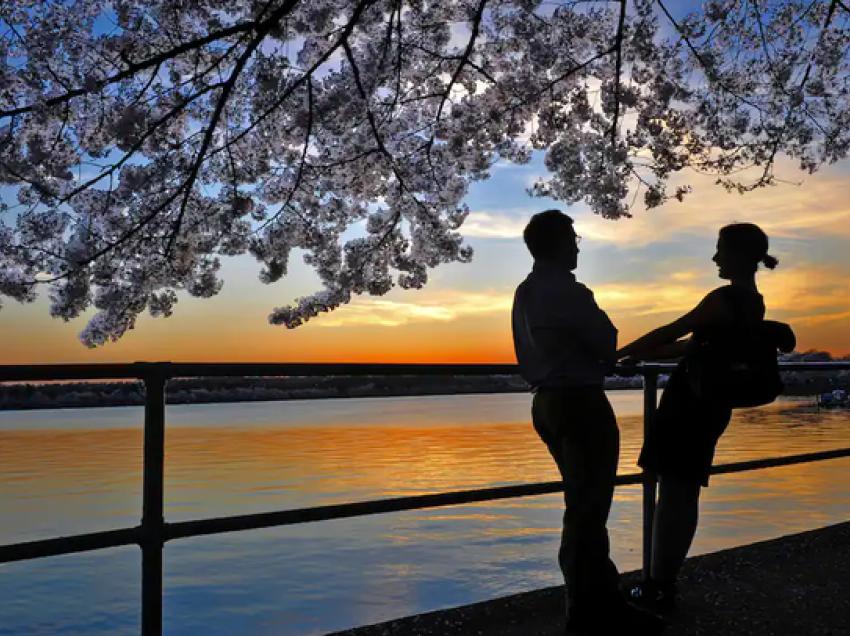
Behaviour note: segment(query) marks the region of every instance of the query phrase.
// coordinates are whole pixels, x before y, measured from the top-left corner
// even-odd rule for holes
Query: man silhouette
[[[609,555],[609,540],[606,525],[613,497],[619,452],[619,431],[614,413],[604,391],[605,371],[614,363],[617,346],[617,331],[605,312],[598,307],[590,290],[576,280],[573,271],[577,267],[580,237],[575,233],[572,218],[557,210],[549,210],[533,215],[522,236],[534,260],[533,270],[516,290],[512,313],[512,326],[515,350],[521,374],[533,392],[532,416],[534,428],[548,448],[563,478],[566,508],[558,560],[566,582],[568,614],[567,634],[613,636],[617,633],[647,635],[660,633],[664,626],[659,618],[628,605],[619,589],[619,574]]]

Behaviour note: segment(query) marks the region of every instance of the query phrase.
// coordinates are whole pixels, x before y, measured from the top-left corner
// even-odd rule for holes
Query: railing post
[[[656,477],[653,473],[643,470],[643,512],[642,516],[643,524],[642,534],[643,554],[643,579],[648,579],[650,575],[652,552],[652,533],[656,502],[656,496],[657,484]],[[645,441],[654,420],[657,408],[658,373],[657,369],[645,369],[643,374],[644,380],[644,426],[643,437]]]
[[[162,628],[164,505],[165,404],[165,390],[167,379],[164,365],[151,365],[144,378],[146,392],[144,434],[142,534],[140,543],[142,554],[142,605],[141,628],[142,636],[162,636]]]

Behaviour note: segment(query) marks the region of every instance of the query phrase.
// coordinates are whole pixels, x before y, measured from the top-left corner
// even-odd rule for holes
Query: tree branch
[[[137,63],[130,63],[126,69],[99,82],[101,86],[116,83],[132,77],[141,71],[153,67],[157,67],[167,61],[183,54],[228,37],[258,29],[263,30],[267,33],[278,21],[292,10],[299,0],[293,0],[278,8],[265,20],[254,20],[238,24],[186,43]],[[52,106],[62,103],[91,92],[88,88],[83,87],[72,90],[45,101],[45,105]],[[33,104],[0,112],[0,118],[10,117],[31,112],[37,107]]]
[[[132,77],[139,72],[148,68],[155,67],[182,54],[227,37],[247,31],[253,30],[257,25],[256,21],[246,22],[192,41],[138,63],[130,64],[127,69],[105,79],[99,84],[104,85],[116,83]],[[78,88],[45,101],[45,105],[52,106],[62,103],[91,92],[88,88]],[[37,105],[28,105],[0,112],[0,118],[11,117],[33,111]]]
[[[611,129],[611,133],[612,149],[616,149],[619,112],[620,106],[620,80],[622,61],[622,48],[624,35],[627,4],[627,0],[620,0],[620,10],[618,28],[616,35],[615,42],[616,58],[615,62],[614,111]]]
[[[242,71],[267,34],[271,27],[262,28],[251,41],[238,59],[218,99],[213,113],[211,117],[195,161],[183,186],[184,194],[177,218],[174,223],[174,228],[169,237],[165,251],[165,258],[168,258],[174,242],[179,233],[189,200],[200,169],[205,160],[207,152],[215,135],[215,131],[230,96]],[[284,7],[290,11],[299,0],[290,0]]]
[[[365,9],[373,4],[378,0],[361,0],[355,9],[350,20],[344,27],[338,40],[308,69],[268,108],[253,121],[242,131],[226,143],[231,144],[237,143],[251,132],[255,127],[261,123],[277,110],[291,95],[297,89],[319,68],[326,62],[347,39],[353,31]],[[210,157],[214,156],[223,150],[222,146],[210,153]]]
[[[153,135],[160,126],[179,114],[193,102],[200,97],[216,89],[225,86],[225,81],[207,86],[173,108],[160,118],[154,122],[121,159],[112,164],[109,168],[75,189],[60,200],[59,204],[68,202],[75,196],[115,172],[134,156],[148,138]]]
[[[772,66],[773,62],[769,48],[760,11],[758,5],[758,0],[750,0],[750,3],[754,12],[758,26],[763,49],[768,63]]]
[[[447,86],[436,113],[435,122],[439,122],[444,106],[450,95],[454,84],[456,83],[473,50],[478,37],[485,7],[489,0],[481,0],[472,19],[471,35],[464,52],[459,59],[459,63],[454,72]]]
[[[364,106],[374,139],[381,153],[385,155],[392,171],[396,178],[401,192],[406,192],[420,208],[425,207],[406,185],[405,181],[395,164],[395,159],[386,147],[378,129],[374,116],[369,106],[369,100],[361,79],[359,69],[347,40],[343,45],[346,56],[352,68],[352,72],[359,93],[364,102]],[[376,245],[372,247],[370,254],[381,247],[391,234],[401,219],[401,211],[397,209],[393,216],[392,222]],[[361,271],[365,264],[365,260],[361,265]]]
[[[755,186],[770,182],[770,173],[775,162],[776,157],[786,129],[797,106],[793,100],[785,117],[783,128],[778,132],[771,149],[771,151],[761,177]],[[830,4],[821,35],[821,39],[824,32],[829,28],[840,0],[832,0]],[[806,68],[798,89],[800,95],[800,99],[803,100],[803,92],[808,81],[813,67],[813,60],[810,60]],[[789,95],[790,100],[795,98]]]
[[[704,71],[709,82],[714,83],[725,92],[758,111],[763,113],[763,109],[755,103],[739,95],[729,88],[722,79],[712,71],[702,55],[688,37],[684,35],[681,26],[668,10],[663,0],[656,0],[658,5],[679,34],[680,37],[700,64]]]
[[[314,121],[314,102],[312,78],[308,78],[307,82],[308,96],[308,117],[303,147],[300,161],[294,185],[290,190],[285,201],[278,212],[271,217],[261,226],[254,233],[260,232],[278,218],[284,209],[289,207],[296,192],[300,187],[305,169],[310,140],[312,136]]]

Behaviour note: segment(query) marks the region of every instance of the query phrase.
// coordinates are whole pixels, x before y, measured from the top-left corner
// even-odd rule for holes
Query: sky
[[[555,206],[572,215],[582,240],[577,277],[594,291],[598,303],[618,326],[621,346],[687,312],[709,291],[722,283],[712,262],[718,229],[727,222],[756,222],[768,233],[779,268],[759,273],[758,284],[768,306],[768,317],[789,322],[798,335],[798,350],[818,349],[844,355],[850,352],[850,163],[838,164],[811,176],[788,163],[779,164],[778,176],[793,182],[742,195],[728,193],[707,177],[684,172],[673,183],[689,183],[695,191],[681,203],[674,201],[654,210],[635,209],[634,218],[610,221],[593,214],[583,205],[566,206],[528,196],[524,189],[546,172],[540,154],[528,165],[498,164],[489,181],[475,184],[466,200],[473,211],[461,231],[477,252],[472,263],[444,265],[432,271],[429,284],[422,290],[394,290],[382,297],[358,297],[350,304],[293,330],[267,324],[271,310],[319,289],[318,278],[296,258],[288,277],[271,286],[258,281],[259,266],[248,256],[225,261],[223,291],[213,299],[181,298],[172,318],[141,317],[136,327],[117,342],[92,350],[80,344],[77,335],[85,325],[86,317],[66,323],[50,317],[46,296],[26,306],[4,298],[0,321],[3,337],[0,364],[157,361],[332,362],[515,362],[509,324],[513,292],[530,270],[532,263],[520,235],[531,214]]]
[[[582,240],[577,277],[594,291],[598,303],[618,326],[620,346],[684,314],[720,282],[712,259],[718,229],[727,222],[757,222],[771,237],[771,252],[780,259],[779,267],[757,277],[771,318],[789,322],[798,336],[798,350],[819,349],[841,355],[850,353],[850,161],[809,176],[788,161],[780,162],[776,176],[792,182],[742,195],[726,193],[712,178],[685,172],[671,180],[669,192],[679,184],[692,185],[694,192],[682,203],[674,201],[648,212],[638,206],[632,219],[604,220],[581,205],[566,206],[550,200],[530,198],[524,190],[545,173],[542,153],[536,153],[530,165],[498,164],[489,180],[474,185],[465,201],[473,212],[460,230],[477,252],[472,263],[446,265],[431,271],[429,284],[422,290],[394,290],[382,297],[358,297],[350,304],[293,330],[267,324],[271,310],[322,288],[315,274],[294,255],[288,277],[271,286],[258,282],[259,265],[249,256],[225,260],[223,291],[211,300],[182,296],[172,317],[155,319],[145,314],[121,340],[91,351],[76,338],[93,312],[68,323],[50,317],[46,293],[34,304],[21,305],[4,297],[0,317],[0,364],[157,361],[334,362],[515,362],[509,324],[513,292],[530,270],[532,261],[520,237],[531,214],[556,206],[572,216]],[[674,5],[684,15],[690,6],[683,2]],[[455,37],[465,40],[462,27]]]

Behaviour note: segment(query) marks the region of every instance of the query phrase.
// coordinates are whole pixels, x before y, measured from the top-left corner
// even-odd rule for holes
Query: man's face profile
[[[578,246],[579,238],[571,225],[564,233],[561,248],[562,257],[564,262],[571,271],[577,267],[579,250]]]

